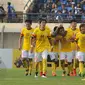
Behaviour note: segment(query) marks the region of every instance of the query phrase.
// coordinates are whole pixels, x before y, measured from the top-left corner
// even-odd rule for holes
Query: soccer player
[[[50,30],[47,26],[46,28],[46,20],[44,19],[40,19],[39,23],[39,27],[37,27],[34,31],[32,35],[32,37],[36,38],[35,41],[36,39],[35,49],[35,53],[34,60],[36,64],[35,68],[36,67],[35,77],[38,77],[38,63],[41,62],[42,62],[42,67],[44,68],[41,69],[42,75],[42,77],[46,78],[46,74],[47,68],[46,70],[47,64],[47,56],[49,51],[51,39],[50,41]],[[32,46],[32,45],[31,44],[31,46]]]
[[[22,53],[21,58],[22,56],[23,63],[26,69],[25,75],[27,76],[28,75],[28,71],[31,76],[32,66],[32,62],[33,54],[30,53],[30,48],[31,42],[30,44],[31,40],[30,42],[31,39],[31,35],[34,29],[31,27],[32,23],[32,21],[30,20],[25,20],[25,24],[26,28],[25,26],[21,31],[19,41],[19,49],[20,51],[22,47]],[[23,42],[23,47],[22,45]]]
[[[76,46],[76,42],[72,42],[71,45],[72,51],[73,61],[72,59],[73,63],[72,61],[73,65],[73,74],[71,75],[76,76],[76,72],[77,64],[78,64],[76,58],[75,60],[76,53],[76,49],[77,51]],[[74,20],[72,20],[69,28],[66,29],[67,31],[72,33],[72,35],[74,35],[75,38],[76,34],[80,31],[79,30],[77,27],[77,22]]]
[[[52,61],[52,76],[56,76],[56,69],[58,65],[59,61],[58,63],[58,58],[59,46],[59,36],[57,36],[57,32],[58,26],[55,26],[51,35],[52,40],[51,38],[52,41],[52,44],[53,48],[52,46],[50,53],[50,57]]]
[[[65,67],[65,60],[68,64],[68,74],[66,75],[70,76],[70,74],[72,71],[72,55],[71,42],[73,41],[72,34],[70,32],[66,31],[65,31],[64,27],[59,27],[58,30],[58,34],[62,36],[62,38],[60,40],[61,44],[60,55],[61,66],[63,70],[63,72],[62,76],[65,76],[66,72]]]
[[[76,57],[79,61],[79,75],[81,76],[85,76],[84,68],[85,58],[85,47],[84,49],[85,43],[85,24],[81,24],[79,28],[80,30],[79,34],[78,32],[76,36],[77,47],[77,51],[78,51],[76,55]]]

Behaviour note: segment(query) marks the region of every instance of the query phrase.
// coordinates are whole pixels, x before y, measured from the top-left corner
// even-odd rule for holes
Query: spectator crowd
[[[85,22],[85,0],[35,0],[35,2],[33,3],[35,3],[33,8],[31,9],[30,10],[31,13],[40,13],[45,14],[45,13],[49,14],[46,16],[49,20],[52,19],[59,20],[61,22],[62,21],[76,19],[80,21],[81,20],[83,22]],[[29,14],[29,11],[28,12]],[[53,15],[50,15],[51,14]]]

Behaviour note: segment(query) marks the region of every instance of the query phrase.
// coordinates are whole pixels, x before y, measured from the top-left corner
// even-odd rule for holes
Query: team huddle
[[[26,77],[29,73],[31,76],[32,68],[32,64],[34,61],[35,67],[35,77],[38,77],[38,73],[39,73],[41,77],[46,78],[47,70],[47,58],[49,54],[52,62],[52,76],[56,76],[56,69],[58,61],[58,55],[59,57],[62,69],[62,76],[66,76],[67,73],[67,76],[75,76],[77,75],[76,70],[78,67],[79,64],[79,76],[85,76],[84,70],[85,54],[85,47],[84,49],[85,43],[85,24],[80,24],[79,29],[75,27],[77,27],[77,22],[74,20],[72,20],[70,25],[69,28],[66,29],[62,26],[64,25],[55,26],[51,32],[50,28],[45,24],[47,23],[45,19],[40,19],[38,23],[39,23],[39,26],[34,29],[31,27],[32,23],[32,21],[30,20],[25,20],[26,27],[23,28],[20,34],[19,43],[19,49],[20,51],[22,47],[22,55],[21,55],[23,63],[26,69],[25,73]],[[68,65],[66,71],[65,63],[69,64]],[[22,38],[23,40],[23,47],[22,44]]]

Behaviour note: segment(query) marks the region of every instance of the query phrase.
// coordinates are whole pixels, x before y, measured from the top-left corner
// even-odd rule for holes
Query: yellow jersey
[[[43,30],[39,30],[41,29],[38,27],[34,30],[33,35],[34,36],[36,37],[36,41],[35,52],[43,52],[44,50],[48,50],[48,52],[50,48],[50,44],[48,38],[49,37],[51,36],[51,32],[50,29],[45,27],[45,30],[41,31]]]
[[[72,30],[71,28],[67,28],[67,31],[72,33],[72,35],[75,35],[76,37],[76,35],[79,31],[79,29],[77,27],[76,30]],[[72,42],[71,45],[72,50],[76,50],[76,43],[74,42]]]
[[[25,50],[30,50],[31,45],[30,47],[31,43],[30,44],[31,40],[30,42],[31,39],[31,36],[33,32],[34,29],[32,29],[28,30],[27,28],[23,28],[21,32],[21,35],[25,36],[24,37],[22,49]]]
[[[85,44],[85,34],[82,34],[80,31],[78,34],[77,32],[76,38],[78,41],[79,51],[84,52],[85,52],[85,46],[84,48]]]
[[[71,39],[72,35],[71,33],[67,31],[67,33],[65,37],[62,37],[61,42],[60,40],[61,44],[61,48],[60,51],[63,52],[71,52],[72,51],[71,46],[71,42],[67,40]]]
[[[59,35],[55,37],[58,39],[52,38],[51,41],[52,39],[53,48],[53,52],[59,52],[59,41],[62,37],[63,36],[59,36]]]

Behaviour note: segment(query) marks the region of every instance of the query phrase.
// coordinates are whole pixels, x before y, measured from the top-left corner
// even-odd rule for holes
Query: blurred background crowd
[[[64,23],[66,19],[67,23],[69,21],[75,18],[75,19],[80,21],[85,22],[85,0],[35,0],[34,5],[33,3],[33,7],[29,8],[28,13],[39,13],[44,14],[44,17],[46,13],[46,16],[49,21],[52,20],[58,20],[59,22],[63,22],[64,20]]]
[[[69,22],[73,19],[75,19],[79,22],[85,22],[85,0],[33,0],[32,4],[29,6],[25,15],[28,17],[26,18],[30,18],[34,21],[36,21],[39,17],[43,17],[47,18],[47,21],[50,22]],[[14,9],[14,7],[11,6],[11,10],[13,11],[14,11],[13,14],[14,15],[13,18],[18,15],[14,13],[16,13],[16,9]],[[8,14],[9,12],[10,7],[8,4]],[[32,0],[27,0],[30,1]],[[9,16],[8,17],[10,20]],[[13,10],[12,9],[13,8]]]

